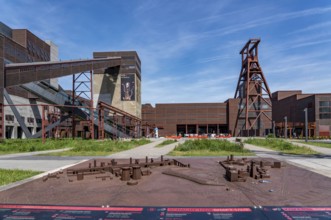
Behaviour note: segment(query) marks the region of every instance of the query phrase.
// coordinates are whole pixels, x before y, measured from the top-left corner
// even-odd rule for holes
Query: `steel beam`
[[[60,120],[57,121],[47,126],[45,126],[44,131],[46,133],[50,131],[54,128],[60,125],[61,123],[71,117],[68,115],[61,117]],[[31,136],[31,138],[38,138],[42,136],[42,130],[40,130],[40,131]]]
[[[3,90],[4,96],[10,106],[11,109],[15,116],[17,121],[22,129],[26,137],[27,138],[31,138],[31,133],[28,129],[23,120],[22,117],[18,111],[12,100],[10,96],[6,90],[6,89]]]

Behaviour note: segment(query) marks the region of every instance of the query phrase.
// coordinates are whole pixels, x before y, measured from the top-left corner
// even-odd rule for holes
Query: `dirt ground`
[[[176,206],[272,206],[325,206],[331,204],[331,179],[323,176],[288,164],[281,168],[269,168],[271,177],[267,183],[262,183],[255,179],[249,177],[246,182],[228,182],[225,178],[225,169],[217,162],[221,159],[213,158],[207,159],[197,158],[177,159],[183,163],[189,163],[191,168],[174,166],[159,166],[150,168],[151,176],[142,176],[137,185],[127,185],[127,181],[123,181],[118,177],[107,172],[102,174],[90,175],[84,175],[84,180],[77,180],[76,176],[68,176],[65,170],[62,174],[58,174],[58,178],[38,179],[0,193],[0,203],[15,204],[73,205],[98,206]],[[193,178],[207,181],[213,185],[203,185],[187,179],[166,175],[161,172],[169,170],[184,174]],[[72,168],[88,168],[90,164],[94,164],[93,160],[77,165]],[[110,159],[97,159],[97,167],[102,161],[106,164],[110,163]],[[117,160],[118,163],[129,163],[128,160]],[[102,180],[101,176],[111,176],[113,179],[107,178]],[[275,161],[271,159],[262,159],[269,161]]]

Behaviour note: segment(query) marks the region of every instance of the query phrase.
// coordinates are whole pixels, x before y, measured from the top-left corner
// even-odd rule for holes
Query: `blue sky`
[[[58,45],[61,59],[91,58],[94,51],[137,50],[142,62],[142,103],[221,102],[233,97],[241,67],[241,59],[239,52],[249,38],[261,38],[259,53],[260,63],[271,91],[284,90],[302,90],[306,93],[331,93],[331,55],[331,0],[284,0],[270,1],[254,0],[250,1],[240,0],[158,0],[85,0],[0,0],[0,20],[13,28],[27,28],[44,40],[49,39]],[[72,83],[67,79],[61,79],[60,84],[69,89]]]

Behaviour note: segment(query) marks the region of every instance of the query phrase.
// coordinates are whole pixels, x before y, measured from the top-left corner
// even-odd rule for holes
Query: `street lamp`
[[[306,108],[304,109],[305,115],[305,142],[308,142],[308,109]]]
[[[287,139],[287,116],[285,116],[284,119],[285,123],[285,127],[284,138]]]

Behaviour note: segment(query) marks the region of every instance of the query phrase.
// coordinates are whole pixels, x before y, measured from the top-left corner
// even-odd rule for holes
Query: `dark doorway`
[[[186,125],[177,125],[177,135],[182,135],[180,136],[184,137],[184,135],[186,132]]]
[[[23,135],[23,131],[21,127],[19,125],[17,128],[17,138],[20,139],[21,139]]]
[[[196,126],[197,125],[187,125],[187,129],[189,134],[196,134],[197,133]]]
[[[217,134],[217,125],[208,125],[208,133],[211,134]]]
[[[14,128],[14,126],[6,126],[6,134],[5,135],[6,139],[11,139],[12,137],[13,132]]]
[[[207,132],[207,125],[199,125],[198,128],[198,134],[200,135],[208,133]]]
[[[228,126],[226,125],[219,125],[219,130],[220,134],[228,134]]]

